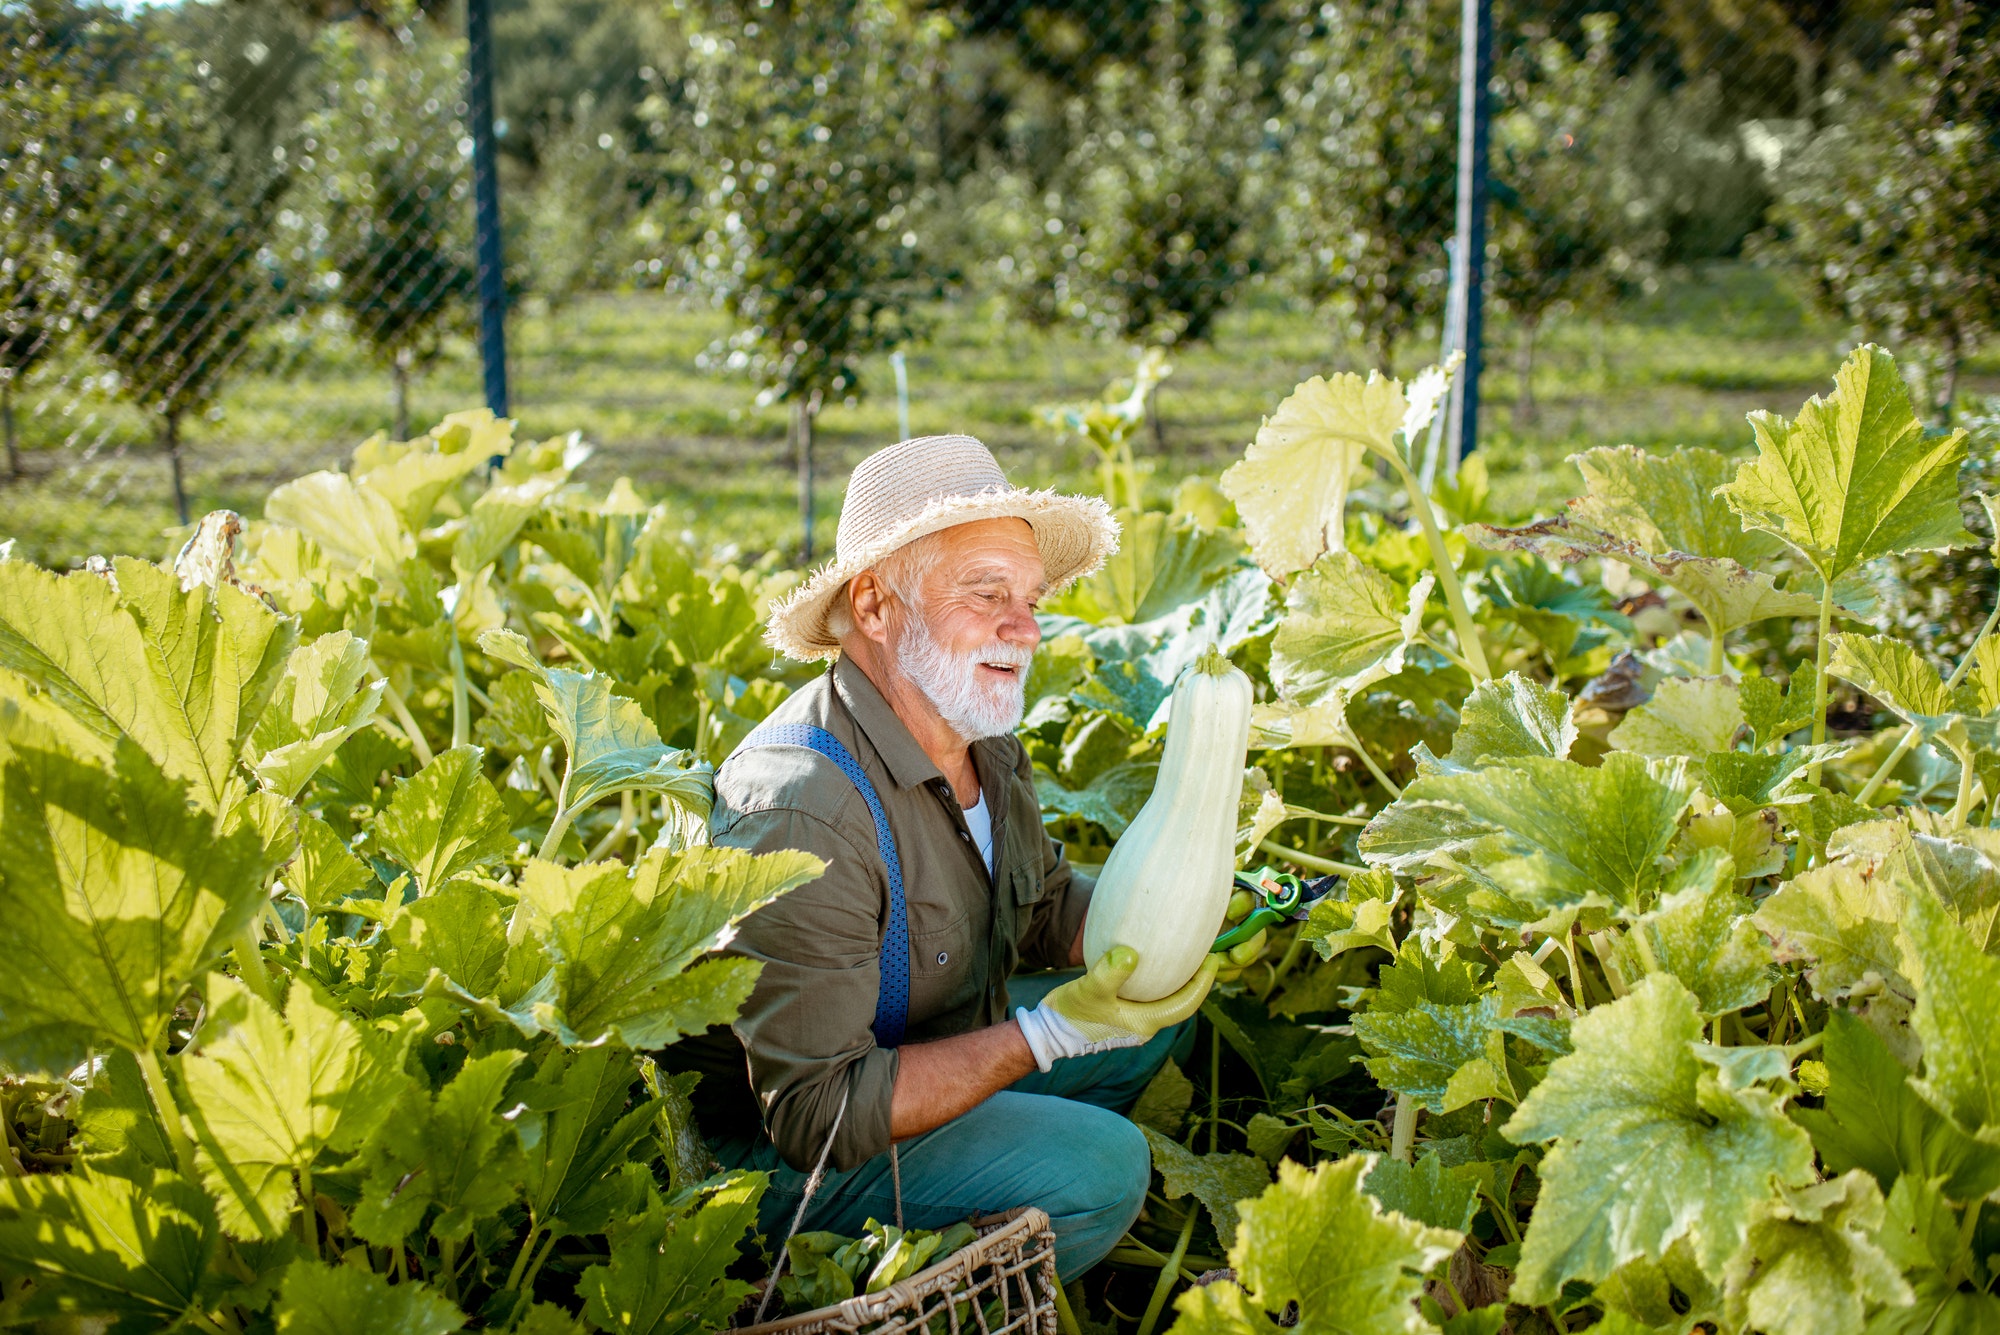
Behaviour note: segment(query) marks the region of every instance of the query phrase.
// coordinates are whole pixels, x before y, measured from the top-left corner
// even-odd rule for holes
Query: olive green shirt
[[[871,1033],[880,983],[880,950],[888,925],[889,886],[870,811],[855,786],[830,760],[802,747],[778,746],[739,752],[718,773],[711,831],[714,843],[759,852],[798,848],[826,861],[826,873],[745,919],[724,953],[762,962],[758,984],[733,1025],[688,1040],[665,1054],[668,1065],[705,1073],[694,1098],[702,1127],[713,1138],[767,1134],[787,1163],[809,1171],[828,1142],[844,1092],[848,1099],[829,1162],[845,1171],[888,1149],[897,1051],[878,1047]],[[1064,967],[1089,903],[1090,881],[1076,874],[1043,828],[1028,756],[1012,735],[978,741],[971,749],[992,825],[996,872],[989,874],[947,781],[863,671],[844,660],[786,701],[766,722],[811,724],[829,731],[856,757],[880,796],[902,865],[911,953],[907,1043],[937,1039],[997,1024],[1008,1017],[1006,980],[1016,969]]]

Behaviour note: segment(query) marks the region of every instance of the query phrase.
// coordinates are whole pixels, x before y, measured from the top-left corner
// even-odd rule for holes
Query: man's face
[[[897,632],[897,661],[960,735],[968,740],[1010,732],[1022,715],[1026,671],[1041,637],[1034,612],[1045,591],[1044,569],[1031,527],[1020,519],[994,519],[961,525],[942,531],[933,539],[935,560],[921,582],[922,594]]]

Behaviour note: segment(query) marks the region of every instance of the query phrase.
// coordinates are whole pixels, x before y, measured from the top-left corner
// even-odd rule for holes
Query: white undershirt
[[[995,862],[990,814],[985,804],[983,792],[973,807],[963,808],[963,817],[983,859],[989,867],[989,873],[993,873]]]

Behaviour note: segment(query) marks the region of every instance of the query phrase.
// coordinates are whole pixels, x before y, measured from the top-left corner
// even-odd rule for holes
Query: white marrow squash
[[[1234,845],[1252,707],[1251,681],[1213,648],[1181,674],[1172,695],[1163,757],[1153,793],[1112,851],[1096,883],[1084,930],[1085,962],[1092,965],[1113,946],[1126,945],[1138,952],[1139,966],[1120,992],[1127,999],[1149,1002],[1171,994],[1194,976],[1220,928],[1233,887]]]

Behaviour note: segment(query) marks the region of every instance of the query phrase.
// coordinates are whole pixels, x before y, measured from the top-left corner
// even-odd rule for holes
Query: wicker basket
[[[1055,1240],[1049,1217],[1040,1208],[1026,1207],[973,1221],[981,1236],[951,1256],[879,1292],[856,1296],[834,1306],[742,1329],[738,1335],[820,1335],[823,1331],[848,1335],[905,1335],[920,1331],[935,1335],[1057,1335]]]

